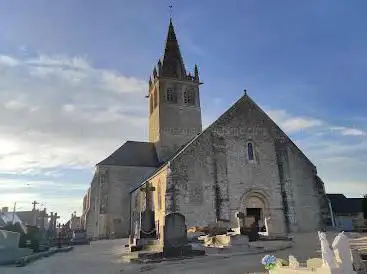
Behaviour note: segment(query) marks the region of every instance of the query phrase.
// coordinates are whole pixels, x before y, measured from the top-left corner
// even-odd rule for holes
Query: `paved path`
[[[229,273],[234,274],[239,273],[243,274],[248,273],[264,273],[264,269],[260,262],[264,254],[231,256],[230,254],[221,254],[202,257],[197,257],[186,260],[174,261],[151,264],[131,264],[121,262],[121,254],[126,253],[127,249],[123,246],[127,243],[127,239],[117,239],[119,240],[102,241],[92,242],[90,246],[76,246],[74,250],[68,253],[59,253],[48,258],[44,258],[21,268],[11,267],[0,267],[0,274],[78,274],[82,273],[95,274],[116,274],[145,273],[169,274],[180,273],[192,273],[197,274],[216,273],[220,274]],[[296,243],[293,248],[276,252],[275,256],[286,259],[290,254],[303,261],[310,257],[320,257],[319,242],[316,233],[298,235],[295,239]],[[366,238],[360,237],[357,239],[352,239],[353,244],[366,245]],[[328,236],[330,244],[335,235],[331,234]]]
[[[151,264],[131,264],[121,262],[121,254],[128,252],[124,246],[127,242],[126,238],[117,240],[111,240],[92,242],[90,246],[76,246],[73,251],[66,253],[59,253],[47,258],[36,261],[24,267],[0,267],[0,274],[78,274],[82,273],[95,274],[99,274],[103,273],[110,274],[127,274],[140,272],[145,273],[207,273],[253,273],[256,271],[262,272],[263,268],[259,262],[264,255],[236,256],[230,257],[229,254],[223,254],[192,258],[192,259]]]
[[[121,265],[118,260],[118,254],[122,253],[127,240],[123,240],[101,241],[93,242],[89,245],[79,246],[75,246],[73,251],[66,253],[58,253],[50,257],[36,261],[24,267],[0,267],[0,274],[76,274],[78,273],[99,274],[103,273],[110,274],[120,273]]]

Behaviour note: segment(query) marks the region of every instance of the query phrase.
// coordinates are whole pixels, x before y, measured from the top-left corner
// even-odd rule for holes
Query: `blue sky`
[[[0,5],[0,206],[11,206],[16,200],[20,209],[29,209],[34,198],[53,211],[57,210],[65,216],[81,209],[81,199],[91,180],[95,164],[128,139],[147,140],[147,103],[144,98],[147,81],[154,65],[162,53],[169,20],[169,1],[75,0],[56,1],[40,0],[29,1],[3,0]],[[198,64],[203,85],[201,91],[202,112],[205,125],[213,121],[243,94],[243,88],[282,127],[317,166],[329,192],[341,192],[356,198],[367,191],[367,134],[367,97],[364,80],[367,76],[367,19],[364,15],[367,5],[364,0],[344,1],[334,0],[312,1],[260,1],[256,0],[202,1],[187,0],[175,2],[173,15],[176,32],[187,68],[193,69],[194,64]]]

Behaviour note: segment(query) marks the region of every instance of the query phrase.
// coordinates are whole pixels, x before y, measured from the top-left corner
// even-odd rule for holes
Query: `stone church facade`
[[[164,55],[155,67],[149,83],[149,142],[128,141],[108,157],[97,165],[96,172],[91,184],[89,199],[90,203],[86,217],[87,231],[90,237],[126,237],[147,229],[142,228],[142,213],[149,211],[155,237],[159,238],[163,231],[165,216],[170,213],[179,212],[185,216],[187,227],[198,226],[219,226],[230,228],[241,226],[247,227],[249,218],[261,222],[266,216],[271,218],[270,232],[274,234],[286,234],[290,232],[313,231],[325,226],[329,218],[329,210],[323,182],[318,176],[316,168],[312,163],[288,137],[246,93],[209,127],[202,131],[200,100],[200,82],[198,69],[196,65],[192,74],[187,73],[180,51],[173,25],[171,20],[169,27]],[[247,217],[239,220],[238,213]]]

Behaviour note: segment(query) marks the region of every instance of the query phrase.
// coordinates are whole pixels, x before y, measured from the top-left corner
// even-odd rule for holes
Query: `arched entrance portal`
[[[269,216],[269,205],[268,198],[262,192],[256,191],[250,191],[244,195],[241,201],[240,210],[243,214],[242,215],[242,220],[240,220],[241,226],[241,230],[245,232],[250,231],[252,226],[256,225],[260,231],[265,225],[264,221],[265,217]]]

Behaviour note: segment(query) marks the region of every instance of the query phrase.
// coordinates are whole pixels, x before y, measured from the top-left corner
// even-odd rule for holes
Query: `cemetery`
[[[241,256],[245,259],[247,255],[256,254],[276,254],[281,250],[289,249],[289,251],[302,248],[303,244],[295,241],[293,237],[298,237],[297,232],[293,236],[273,234],[271,229],[272,221],[270,217],[264,217],[263,230],[254,222],[246,229],[241,225],[246,218],[245,214],[237,213],[238,226],[228,230],[219,223],[215,226],[186,228],[185,217],[179,213],[172,213],[165,216],[164,227],[163,231],[157,232],[155,225],[153,211],[145,210],[140,215],[140,223],[136,226],[133,234],[129,239],[128,247],[130,252],[122,255],[123,261],[135,263],[153,263],[176,259],[187,259],[196,256],[209,256],[217,254],[226,254],[230,256]],[[366,261],[361,252],[352,247],[348,236],[344,232],[338,233],[330,245],[326,236],[327,232],[319,232],[314,239],[305,237],[302,241],[319,241],[320,255],[316,256],[305,255],[300,258],[291,254],[286,258],[276,258],[275,256],[265,257],[268,262],[262,262],[271,274],[304,273],[346,273],[367,273]],[[304,254],[310,253],[306,244]],[[274,261],[269,263],[269,258]],[[315,236],[315,233],[307,235]]]
[[[47,257],[58,252],[66,252],[73,249],[65,243],[62,243],[61,234],[57,234],[56,220],[60,217],[52,213],[49,217],[44,210],[41,213],[40,222],[35,225],[24,224],[15,212],[2,211],[0,214],[0,265],[12,265],[23,266],[31,262],[40,258]]]

